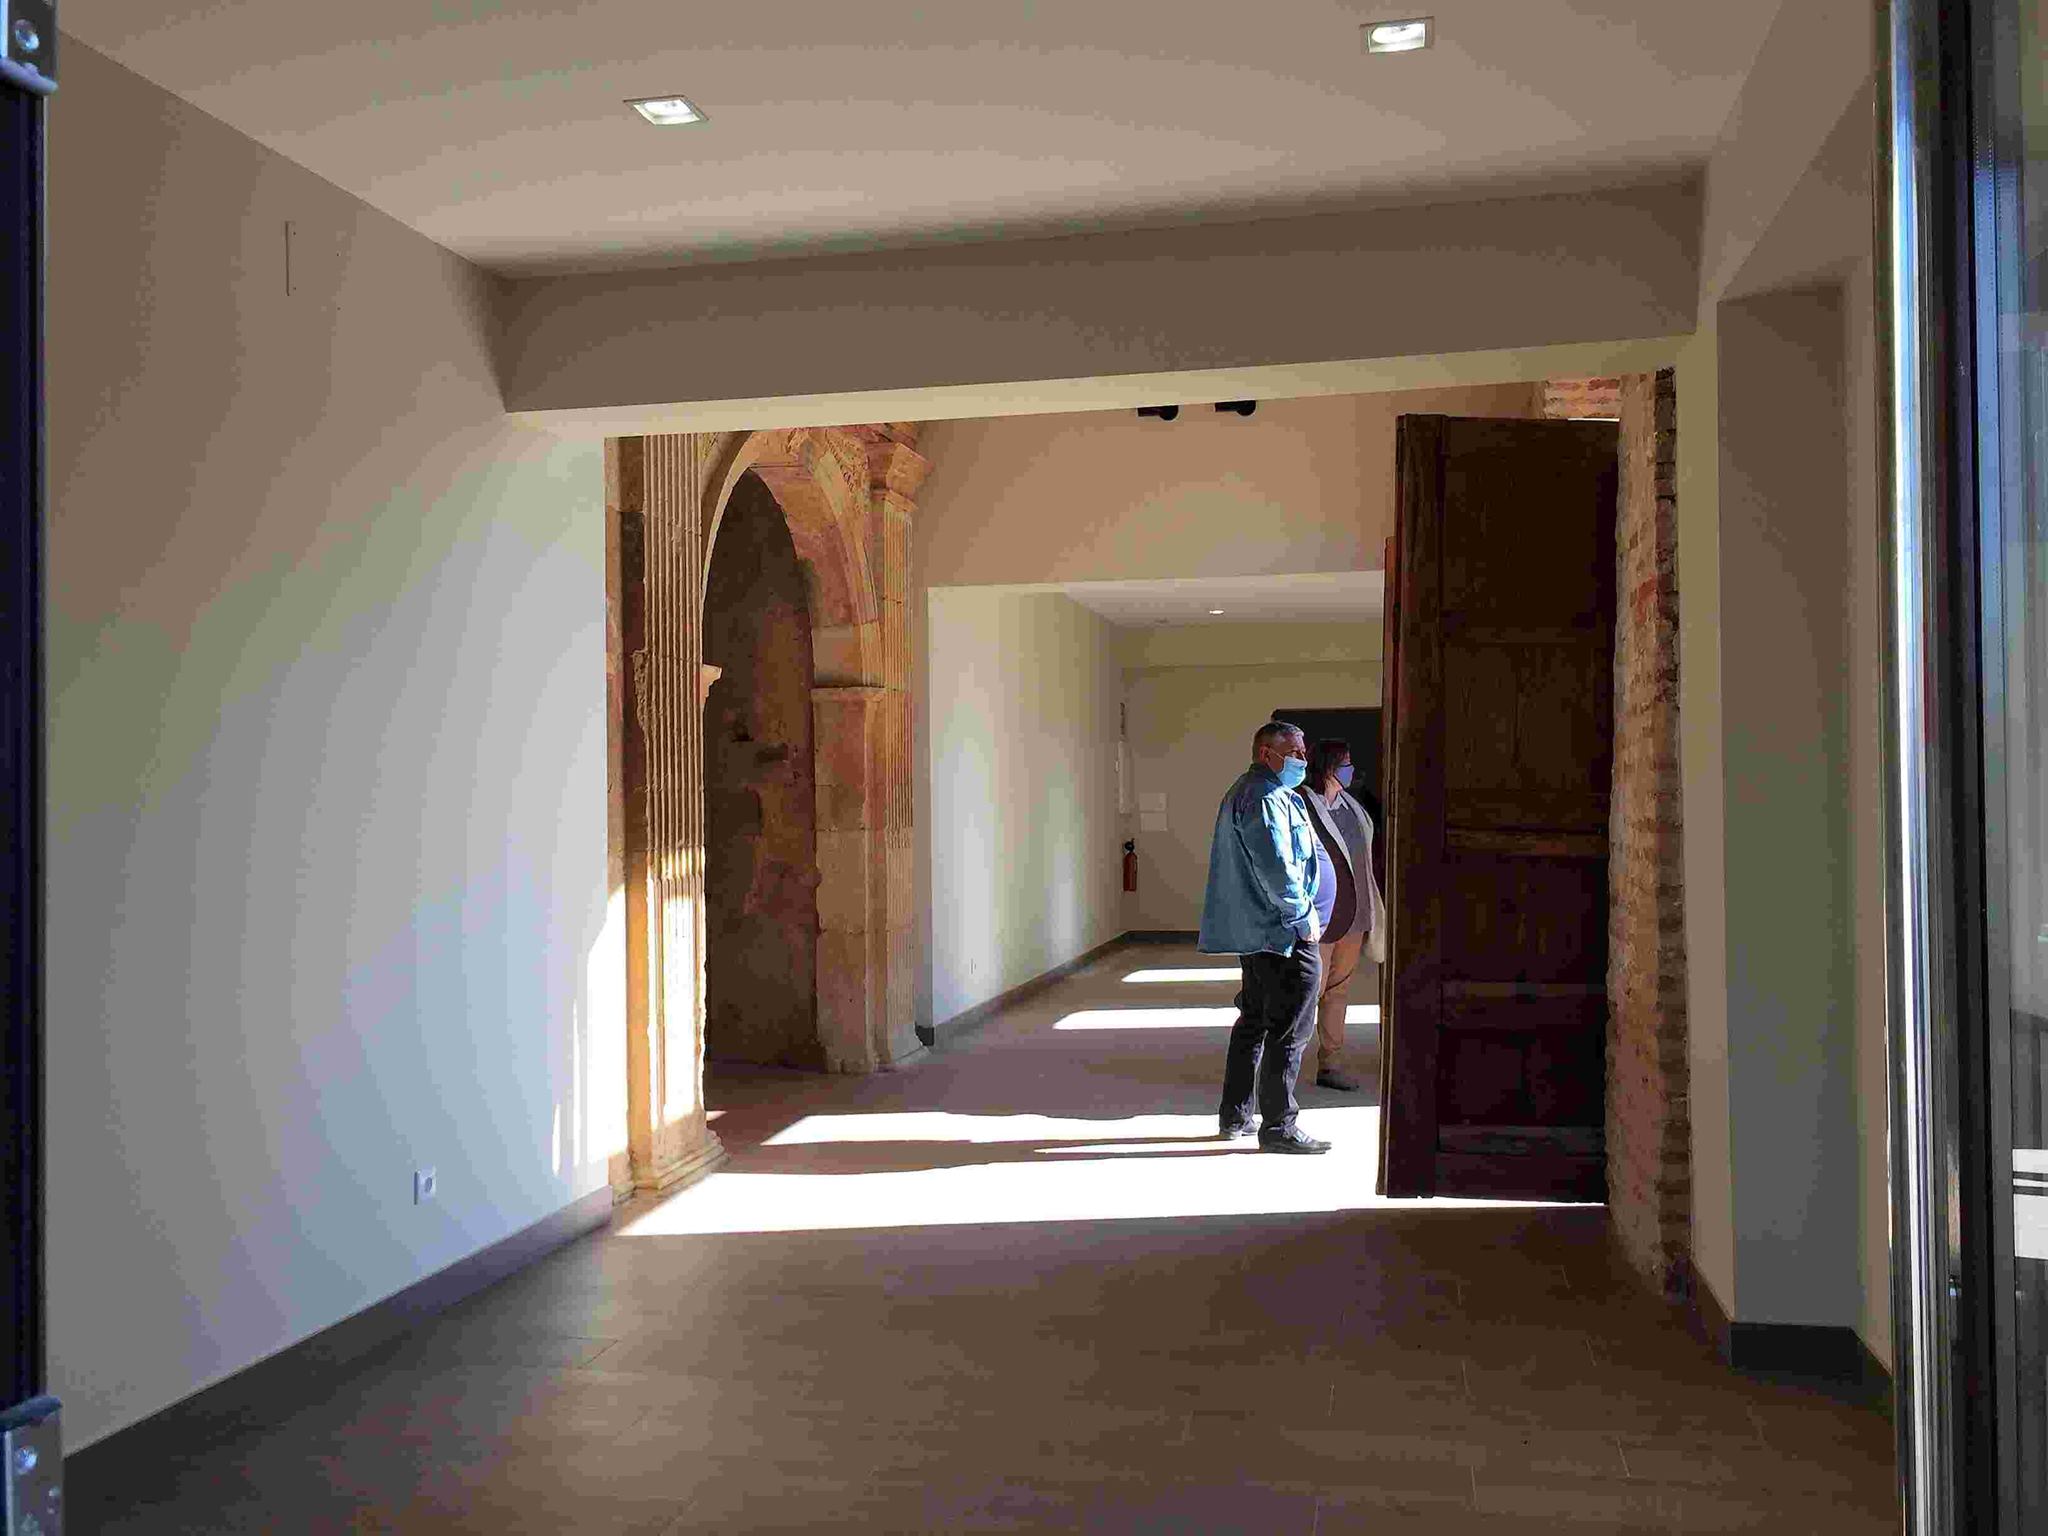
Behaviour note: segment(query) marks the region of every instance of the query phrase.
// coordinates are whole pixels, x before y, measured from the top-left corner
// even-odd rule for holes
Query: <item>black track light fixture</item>
[[[1236,401],[1217,402],[1214,406],[1215,411],[1222,413],[1233,413],[1243,417],[1250,417],[1256,409],[1257,402],[1253,400],[1239,400]]]
[[[1136,414],[1141,418],[1153,418],[1172,423],[1177,417],[1181,408],[1177,405],[1167,405],[1138,408]]]

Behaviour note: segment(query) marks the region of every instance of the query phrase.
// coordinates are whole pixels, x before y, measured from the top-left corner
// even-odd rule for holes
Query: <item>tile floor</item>
[[[1275,1158],[1212,1136],[1232,980],[1192,952],[1146,947],[1123,951],[902,1071],[859,1081],[753,1071],[718,1075],[711,1092],[730,1167],[668,1202],[626,1208],[612,1225],[466,1304],[270,1423],[137,1467],[116,1486],[71,1489],[75,1532],[727,1532],[1018,1530],[1187,1533],[1882,1532],[1896,1530],[1890,1422],[1816,1390],[1732,1375],[1616,1266],[1598,1209],[1378,1202],[1371,1194],[1377,1116],[1369,1095],[1306,1094],[1306,1124],[1338,1145],[1326,1159]],[[1369,1022],[1353,1065],[1373,1073]]]

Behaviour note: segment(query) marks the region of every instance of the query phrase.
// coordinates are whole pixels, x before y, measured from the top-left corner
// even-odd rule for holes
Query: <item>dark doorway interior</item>
[[[824,1067],[816,1025],[817,857],[812,714],[812,640],[804,574],[782,511],[765,485],[750,473],[737,484],[717,531],[704,605],[705,658],[722,672],[709,691],[705,711],[706,875],[706,1054],[710,1059],[813,1069]]]

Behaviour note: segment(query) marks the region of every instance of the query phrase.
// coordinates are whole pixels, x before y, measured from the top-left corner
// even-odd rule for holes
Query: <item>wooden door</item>
[[[1604,1199],[1604,1084],[1618,428],[1607,423],[1414,417],[1398,423],[1396,533],[1390,570],[1386,764],[1391,940],[1383,1019],[1383,1128],[1380,1187],[1384,1194]]]
[[[1381,889],[1386,911],[1385,957],[1379,972],[1380,1038],[1380,1103],[1382,1107],[1382,1131],[1379,1150],[1378,1189],[1384,1194],[1390,1187],[1388,1163],[1394,1096],[1392,1033],[1393,991],[1399,933],[1394,921],[1396,864],[1392,853],[1397,805],[1394,794],[1395,744],[1399,675],[1399,581],[1400,559],[1398,497],[1395,532],[1384,544],[1383,628],[1380,777],[1381,822],[1376,829],[1375,850],[1381,862]]]

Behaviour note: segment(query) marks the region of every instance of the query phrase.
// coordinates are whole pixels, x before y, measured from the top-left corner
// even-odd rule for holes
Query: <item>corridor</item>
[[[1612,1260],[1600,1210],[1375,1202],[1372,1095],[1308,1094],[1305,1124],[1337,1145],[1325,1159],[1276,1158],[1214,1139],[1215,1096],[1235,968],[1179,948],[1132,945],[894,1073],[843,1079],[750,1068],[709,1083],[728,1166],[679,1197],[622,1208],[607,1233],[574,1244],[261,1423],[225,1427],[214,1446],[135,1465],[120,1487],[74,1488],[76,1528],[88,1531],[677,1532],[1043,1530],[1229,1532],[1880,1531],[1894,1529],[1890,1426],[1880,1412],[1729,1374]]]

